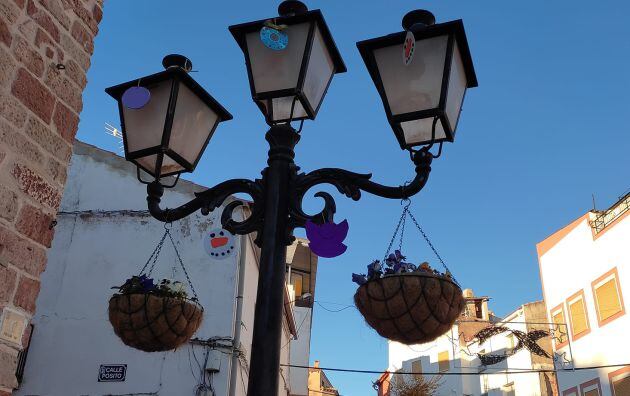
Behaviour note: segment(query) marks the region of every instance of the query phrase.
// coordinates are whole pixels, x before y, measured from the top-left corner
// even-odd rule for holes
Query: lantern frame
[[[275,125],[292,121],[308,119],[314,120],[319,110],[330,85],[335,74],[347,72],[346,67],[339,51],[321,12],[319,9],[308,11],[304,10],[271,18],[229,26],[229,30],[244,53],[252,99],[253,99],[264,115],[268,125]],[[251,33],[259,32],[270,20],[276,25],[295,25],[305,23],[310,23],[304,50],[302,57],[296,87],[281,89],[257,93],[253,76],[246,36]],[[317,26],[324,42],[333,64],[333,71],[327,83],[319,102],[314,109],[303,91],[313,44],[316,26]],[[278,120],[273,120],[273,107],[271,103],[271,99],[292,96],[294,101],[299,101],[307,115],[301,117],[294,117]],[[263,103],[269,100],[268,107]]]
[[[138,167],[158,180],[163,177],[172,176],[194,171],[216,129],[221,122],[230,120],[234,117],[188,74],[188,70],[179,66],[167,66],[167,56],[164,63],[168,68],[164,71],[106,88],[105,92],[111,96],[118,102],[118,106],[126,160],[132,162]],[[160,145],[153,146],[130,152],[128,146],[122,98],[123,93],[128,89],[135,86],[146,87],[170,81],[171,85]],[[217,120],[210,131],[193,163],[189,162],[169,147],[174,116],[176,108],[180,84],[184,84],[188,88],[217,115]],[[168,156],[185,169],[162,174],[161,171],[164,155]],[[155,170],[150,170],[136,160],[150,155],[157,155]]]
[[[433,25],[415,24],[408,29],[414,33],[415,42],[440,36],[448,36],[446,49],[439,104],[434,108],[393,115],[388,100],[378,66],[373,51],[383,48],[403,44],[407,33],[405,31],[367,40],[361,41],[356,44],[371,77],[381,98],[389,122],[402,149],[411,149],[418,146],[446,141],[454,141],[455,132],[460,119],[461,107],[455,125],[451,125],[446,113],[446,103],[451,73],[452,59],[454,54],[456,41],[461,58],[467,82],[466,90],[478,86],[477,79],[462,19]],[[430,118],[437,118],[442,122],[445,138],[435,139],[434,135],[432,142],[407,143],[400,123],[404,122]],[[462,104],[466,94],[465,91]]]

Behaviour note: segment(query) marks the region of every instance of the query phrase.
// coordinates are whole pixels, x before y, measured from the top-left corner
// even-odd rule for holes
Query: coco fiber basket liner
[[[165,351],[174,349],[188,341],[200,326],[203,314],[203,308],[197,303],[187,299],[157,296],[150,294],[114,294],[109,301],[109,319],[117,336],[128,346],[147,352]]]
[[[378,334],[388,339],[400,342],[404,344],[418,344],[432,341],[449,330],[464,308],[464,299],[461,288],[448,277],[434,274],[418,272],[412,272],[390,275],[368,281],[359,287],[354,297],[356,306],[370,326],[376,330]]]

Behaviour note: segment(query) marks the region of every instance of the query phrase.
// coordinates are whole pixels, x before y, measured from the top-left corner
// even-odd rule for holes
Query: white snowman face
[[[233,255],[235,251],[234,235],[227,231],[221,228],[217,228],[209,231],[204,238],[204,247],[209,256],[216,259],[224,259]]]

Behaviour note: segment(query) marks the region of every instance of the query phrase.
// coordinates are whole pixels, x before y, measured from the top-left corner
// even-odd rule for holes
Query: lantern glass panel
[[[415,41],[414,57],[409,65],[405,65],[402,58],[403,43],[374,50],[374,55],[390,109],[393,116],[435,108],[439,106],[447,47],[448,36],[440,36],[432,38]],[[430,130],[431,124],[429,124],[429,134]]]
[[[403,122],[400,125],[402,129],[405,141],[408,145],[412,145],[431,141],[432,135],[433,117],[426,118]],[[441,119],[439,119],[436,124],[435,133],[435,140],[445,139],[446,137],[443,124]]]
[[[246,35],[247,48],[255,94],[286,89],[296,89],[307,40],[310,23],[302,23],[288,26],[284,31],[288,37],[287,47],[281,50],[274,50],[265,46],[261,40],[259,30]]]
[[[166,175],[174,173],[181,172],[185,171],[185,168],[166,155],[164,155],[160,172],[158,173],[161,175]],[[158,156],[154,154],[140,158],[135,160],[140,166],[145,168],[149,173],[153,175],[157,174],[156,169],[156,162]]]
[[[271,116],[273,121],[288,120],[291,114],[291,108],[293,105],[293,119],[307,117],[307,114],[301,102],[294,97],[296,96],[288,96],[286,97],[276,98],[269,100],[262,101],[266,109],[270,101],[272,104],[272,112]],[[295,99],[295,105],[292,104]]]
[[[206,144],[218,121],[218,115],[190,89],[184,84],[180,82],[177,98],[177,102],[174,115],[170,138],[168,148],[172,150],[179,155],[186,161],[192,165],[195,164]]]
[[[141,150],[161,145],[167,111],[172,84],[171,79],[149,86],[144,87],[150,91],[151,96],[149,102],[141,108],[137,109],[128,108],[122,103],[125,136],[127,147],[126,147],[128,154]]]
[[[325,93],[329,83],[334,73],[334,63],[318,27],[316,25],[314,34],[307,72],[304,83],[303,91],[310,105],[314,111],[317,111]]]
[[[464,67],[461,55],[456,41],[455,41],[451,67],[446,104],[446,114],[453,134],[455,133],[462,106],[463,101],[467,85],[467,81]]]

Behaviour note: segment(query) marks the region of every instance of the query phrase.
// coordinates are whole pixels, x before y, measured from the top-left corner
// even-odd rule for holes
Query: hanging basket
[[[201,323],[203,314],[203,308],[198,302],[198,297],[169,229],[165,224],[165,232],[155,249],[141,270],[139,276],[133,276],[125,281],[123,285],[112,287],[118,291],[110,298],[108,309],[109,319],[117,336],[128,346],[147,352],[152,352],[172,350],[187,342],[198,329]],[[168,236],[177,258],[179,264],[183,271],[193,296],[189,299],[183,283],[163,278],[158,284],[154,284],[154,279],[150,277],[167,236]],[[173,267],[173,276],[176,268]]]
[[[359,287],[354,297],[356,306],[370,326],[376,330],[378,334],[386,338],[405,344],[418,344],[432,341],[449,330],[464,309],[464,300],[461,288],[447,276],[420,272],[410,272],[384,276],[368,281]]]
[[[203,308],[196,302],[188,299],[158,296],[150,294],[139,294],[114,294],[109,301],[109,319],[114,329],[115,334],[128,346],[147,352],[165,351],[175,349],[188,341],[200,326],[203,314]]]

